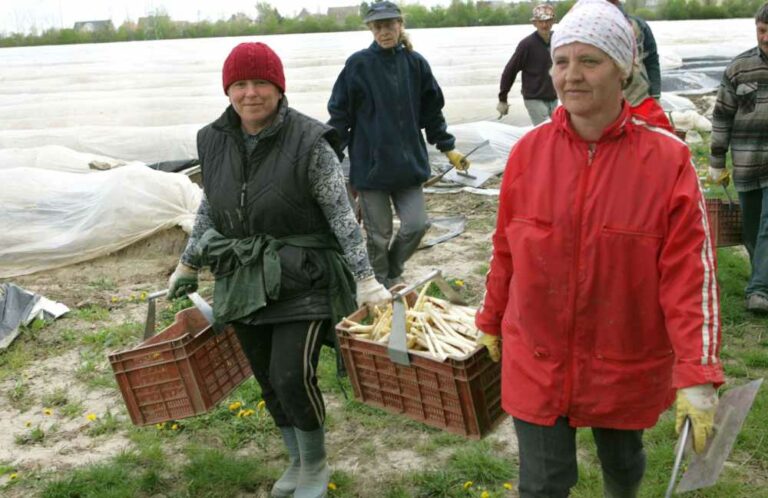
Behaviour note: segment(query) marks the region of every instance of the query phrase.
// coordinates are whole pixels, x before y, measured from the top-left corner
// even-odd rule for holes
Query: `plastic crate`
[[[711,232],[715,240],[715,246],[720,247],[732,246],[742,244],[742,224],[740,206],[736,203],[732,203],[717,199],[706,199],[706,203]]]
[[[501,407],[501,364],[492,361],[484,347],[480,348],[460,359],[447,358],[443,363],[425,353],[409,352],[410,366],[403,366],[392,362],[389,358],[386,344],[359,338],[348,332],[342,321],[336,328],[342,354],[356,398],[365,404],[403,415],[425,424],[474,439],[479,439],[496,426],[506,416]],[[357,323],[366,318],[368,312],[366,308],[361,308],[348,317]],[[412,304],[416,296],[413,292],[408,298]]]
[[[190,417],[208,411],[253,374],[232,327],[228,327],[217,336],[197,308],[190,308],[178,312],[172,325],[130,350],[110,354],[109,359],[132,421],[136,425],[145,425]]]

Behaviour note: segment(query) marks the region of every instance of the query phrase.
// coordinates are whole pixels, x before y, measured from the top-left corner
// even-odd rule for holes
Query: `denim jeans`
[[[760,294],[768,299],[768,187],[745,192],[739,192],[739,197],[742,214],[742,234],[745,246],[749,254],[752,271],[745,292],[747,297],[753,294]]]
[[[543,426],[526,422],[516,418],[513,419],[518,440],[520,465],[519,486],[520,498],[568,498],[571,487],[577,483],[578,471],[576,453],[576,429],[569,426],[567,417],[559,417],[554,426]],[[606,492],[606,496],[635,497],[645,470],[645,456],[642,440],[643,430],[625,430],[592,428],[593,435],[601,464]]]
[[[535,126],[549,119],[557,106],[558,100],[548,100],[524,99],[524,104],[534,126]]]

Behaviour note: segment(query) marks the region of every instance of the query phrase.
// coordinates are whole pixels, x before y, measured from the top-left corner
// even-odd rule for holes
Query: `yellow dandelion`
[[[473,482],[471,481],[466,481],[463,485],[463,489],[467,490],[473,486]]]
[[[88,413],[86,416],[87,420],[91,421],[95,421],[98,418],[96,414],[94,413]]]
[[[504,489],[508,490],[512,490],[513,488],[512,484],[508,482],[507,482],[503,484]]]
[[[120,299],[116,296],[112,296],[111,298],[111,302],[113,303],[117,303],[119,300]]]
[[[253,409],[246,409],[243,416],[246,417],[252,416],[255,412],[255,410]]]
[[[336,484],[332,482],[329,482],[328,485],[328,489],[332,491],[335,491],[337,488]]]
[[[175,431],[179,429],[179,425],[175,423],[171,426],[171,430]]]
[[[156,425],[156,429],[161,430],[165,429],[165,423],[157,423]]]
[[[490,493],[487,491],[483,491],[480,496],[480,498],[490,498]]]
[[[49,416],[53,414],[53,410],[51,408],[47,408],[47,407],[43,409],[43,414],[47,416]]]
[[[242,418],[244,415],[245,417],[246,410],[241,409],[241,410],[238,411],[237,416],[237,417]]]
[[[455,285],[459,287],[465,286],[464,285],[464,281],[460,279],[456,279],[454,282]]]
[[[260,410],[264,410],[265,408],[265,402],[266,401],[262,400],[257,403],[257,409]]]
[[[141,301],[145,301],[146,300],[148,296],[147,292],[141,292],[139,296],[139,298]]]
[[[236,401],[229,404],[228,408],[230,411],[234,411],[237,410],[242,407],[242,403],[240,401]]]
[[[17,473],[13,473],[9,475],[9,480],[14,480],[18,478],[18,474]]]

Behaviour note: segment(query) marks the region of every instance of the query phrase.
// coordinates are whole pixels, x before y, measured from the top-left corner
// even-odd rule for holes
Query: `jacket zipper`
[[[574,349],[576,321],[576,303],[579,278],[579,272],[581,245],[581,224],[587,185],[596,149],[596,144],[588,144],[586,168],[580,175],[576,201],[575,237],[573,267],[570,279],[571,295],[569,301],[569,308],[571,315],[571,319],[568,329],[568,348],[566,372],[562,408],[565,414],[569,414],[572,395],[574,371]]]

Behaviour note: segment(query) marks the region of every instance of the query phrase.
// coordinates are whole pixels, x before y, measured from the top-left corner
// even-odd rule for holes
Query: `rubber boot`
[[[269,495],[273,498],[286,498],[292,496],[298,484],[300,474],[301,464],[299,448],[296,433],[294,427],[279,427],[290,459],[290,464],[283,474],[275,483]]]
[[[637,498],[640,487],[640,482],[629,485],[622,485],[611,478],[603,471],[604,494],[604,498]]]
[[[299,482],[294,494],[294,498],[321,498],[326,496],[331,471],[327,463],[324,439],[324,427],[311,431],[303,431],[297,428],[295,430],[298,442],[302,465]]]

